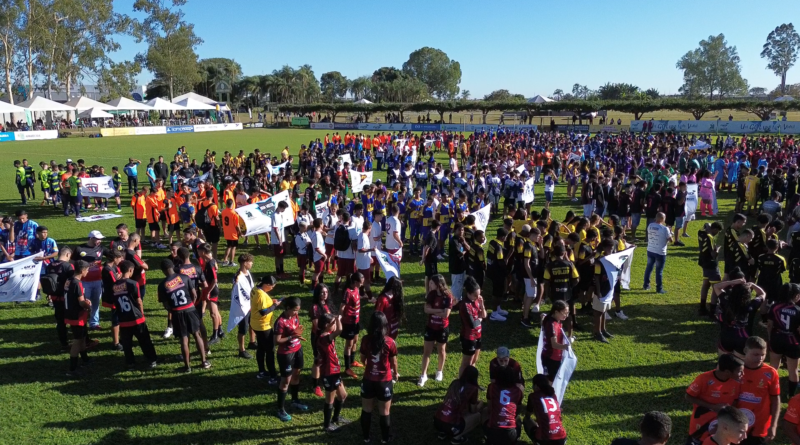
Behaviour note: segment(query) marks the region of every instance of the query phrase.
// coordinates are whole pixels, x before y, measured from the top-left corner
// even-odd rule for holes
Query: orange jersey
[[[162,203],[158,199],[156,195],[152,194],[146,198],[145,203],[147,218],[147,223],[157,223],[159,220],[161,207]]]
[[[692,397],[698,398],[710,404],[724,404],[733,405],[739,396],[741,383],[732,378],[726,381],[720,381],[715,376],[714,371],[709,371],[699,375],[686,390],[687,394]],[[715,421],[717,413],[696,405],[693,408],[690,424],[689,435],[693,434],[702,427],[707,427],[710,422]],[[702,439],[708,438],[708,431],[699,438]]]
[[[238,230],[239,224],[239,216],[233,209],[227,208],[222,211],[222,223],[224,238],[231,241],[239,239],[239,234]]]
[[[132,196],[131,205],[133,210],[135,219],[146,219],[146,199],[144,195],[136,194]]]
[[[381,141],[380,138],[376,137],[372,139],[372,147],[375,148],[379,147],[381,145]]]
[[[223,201],[227,206],[227,202],[230,198],[230,200],[234,201],[232,206],[230,207],[232,208],[236,208],[235,199],[235,194],[233,189],[229,188],[224,190],[223,195]]]
[[[800,435],[800,394],[797,394],[789,400],[787,409],[784,415],[784,421],[793,424],[795,427],[795,431]]]
[[[179,208],[182,203],[180,198],[174,197],[165,202],[166,207],[167,221],[170,224],[178,224],[180,221],[179,213],[178,212]]]
[[[157,189],[156,191],[156,195],[158,198],[159,202],[163,203],[165,201],[166,197],[166,193],[163,188],[161,189]],[[163,205],[161,208],[163,209]]]
[[[780,395],[780,385],[778,371],[764,363],[759,369],[750,369],[745,367],[738,401],[736,406],[746,414],[750,422],[747,436],[758,437],[766,437],[772,421],[770,397]]]

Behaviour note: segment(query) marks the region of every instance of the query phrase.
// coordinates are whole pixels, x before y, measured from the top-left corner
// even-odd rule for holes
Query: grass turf
[[[114,444],[127,443],[170,444],[197,443],[246,444],[350,444],[362,441],[357,421],[336,436],[326,436],[321,432],[323,402],[310,394],[309,372],[304,370],[300,396],[311,409],[283,425],[275,416],[275,393],[256,377],[256,362],[237,358],[235,330],[213,349],[213,368],[186,375],[177,374],[179,346],[175,340],[160,338],[166,323],[165,313],[155,300],[155,286],[162,277],[159,271],[149,272],[145,306],[147,321],[162,363],[156,371],[126,371],[121,353],[110,351],[110,334],[106,329],[95,336],[102,342],[88,377],[77,382],[66,379],[67,355],[58,351],[52,311],[41,303],[0,304],[0,406],[6,407],[0,417],[0,443]],[[685,247],[670,247],[664,272],[666,296],[640,290],[646,258],[643,248],[636,251],[630,291],[622,292],[623,307],[630,321],[611,320],[607,327],[616,337],[608,346],[592,341],[588,333],[578,333],[575,347],[579,364],[565,396],[562,413],[571,444],[606,444],[618,436],[635,436],[642,413],[662,409],[674,419],[673,443],[684,443],[691,406],[683,400],[684,389],[698,373],[714,368],[717,327],[695,316],[702,273],[696,262],[696,233],[702,222],[692,222]],[[85,158],[88,164],[122,167],[130,156],[146,161],[163,154],[168,160],[179,145],[186,145],[191,156],[201,158],[206,148],[221,152],[258,149],[275,154],[286,145],[296,154],[300,144],[325,134],[314,130],[253,130],[236,132],[9,143],[0,145],[1,214],[8,214],[21,207],[13,182],[12,160],[26,158],[34,165],[41,161]],[[456,333],[451,335],[444,383],[429,380],[425,388],[417,388],[424,325],[423,300],[423,270],[414,258],[405,257],[402,267],[408,316],[398,339],[400,381],[396,386],[391,420],[398,445],[434,440],[432,416],[458,369],[461,352]],[[535,354],[539,329],[527,330],[520,326],[520,308],[508,307],[511,313],[506,324],[484,321],[483,354],[478,363],[482,385],[488,385],[488,363],[498,345],[509,346],[528,380],[535,374]],[[89,231],[97,228],[110,237],[119,222],[133,223],[127,193],[123,193],[124,218],[81,224],[32,200],[26,211],[63,246],[84,242]],[[311,293],[295,279],[280,282],[273,293],[281,297],[296,296],[303,298],[302,320],[306,325]],[[361,413],[357,380],[345,379],[349,394],[342,415],[356,421]],[[220,269],[220,308],[226,325],[233,268]],[[256,255],[255,277],[274,272],[274,259],[251,245],[238,250]],[[579,211],[579,206],[565,198],[565,188],[558,186],[552,207],[554,219],[563,218],[568,209]],[[721,218],[727,221],[733,206],[732,194],[723,194],[720,200]],[[144,256],[153,269],[167,252],[145,249]],[[287,257],[286,271],[297,276],[296,261]],[[306,368],[312,363],[311,348],[304,343]],[[538,187],[534,208],[542,207],[542,190]],[[491,221],[488,232],[492,237],[500,222]],[[368,321],[372,306],[362,309],[362,318]],[[108,327],[108,311],[102,309],[101,320]],[[375,419],[373,441],[379,440],[379,428]],[[479,431],[472,434],[471,443],[480,443]],[[579,321],[588,328],[592,320],[584,316]],[[439,268],[449,280],[446,261]],[[458,330],[459,322],[454,315],[452,333]],[[435,371],[435,356],[428,371]],[[780,435],[777,443],[787,443]],[[141,366],[141,351],[136,351]]]

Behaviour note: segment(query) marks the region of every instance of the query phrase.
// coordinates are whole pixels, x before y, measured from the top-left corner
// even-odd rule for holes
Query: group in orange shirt
[[[225,200],[226,207],[221,214],[221,218],[224,237],[226,241],[226,249],[222,264],[224,266],[236,266],[237,264],[233,261],[235,257],[241,230],[239,224],[239,216],[234,210],[234,203],[232,199]]]

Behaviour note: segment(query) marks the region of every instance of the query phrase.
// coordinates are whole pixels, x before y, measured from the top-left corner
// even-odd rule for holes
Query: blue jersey
[[[422,213],[423,223],[423,227],[430,227],[432,222],[434,218],[434,207],[432,206],[425,206],[423,209]]]
[[[15,243],[15,256],[19,257],[24,256],[31,256],[30,246],[36,238],[35,235],[38,224],[31,220],[29,220],[24,223],[18,221],[14,223]]]
[[[53,239],[48,237],[44,241],[37,238],[33,240],[30,244],[30,252],[32,255],[37,253],[42,252],[44,256],[49,256],[53,254],[58,252],[57,242]],[[44,261],[45,265],[50,264],[50,259]]]
[[[410,217],[415,219],[422,218],[422,208],[426,202],[421,198],[412,199],[409,204],[408,208],[410,212]]]

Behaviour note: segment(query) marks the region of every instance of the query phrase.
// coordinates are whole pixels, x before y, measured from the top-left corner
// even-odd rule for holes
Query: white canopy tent
[[[374,103],[366,99],[363,98],[355,102],[357,104],[370,104]]]
[[[7,102],[0,101],[0,114],[13,113],[23,113],[27,110],[19,106],[7,103]]]
[[[103,110],[111,110],[116,109],[116,107],[102,103],[86,97],[76,97],[78,98],[73,98],[66,102],[66,105],[72,106],[79,111],[92,109]]]
[[[154,109],[148,105],[144,103],[137,102],[131,99],[120,97],[121,98],[114,99],[110,101],[106,104],[120,110],[143,111],[149,111]]]
[[[216,110],[216,103],[213,105],[207,104],[193,98],[188,97],[176,102],[173,99],[173,103],[184,107],[189,110]]]
[[[540,95],[538,95],[528,100],[528,103],[541,103],[554,102],[554,100]]]
[[[78,118],[87,118],[91,119],[96,118],[105,119],[114,117],[114,115],[103,110],[98,108],[90,108],[78,114]]]
[[[784,95],[784,96],[779,97],[774,100],[776,102],[782,102],[793,101],[795,100],[792,96],[788,95]]]
[[[75,107],[60,103],[38,96],[29,100],[19,103],[18,106],[26,109],[32,112],[64,111],[74,111]]]
[[[176,104],[161,98],[156,98],[146,102],[147,105],[151,107],[155,110],[162,111],[183,111],[188,109],[181,105]]]
[[[204,96],[198,94],[193,92],[190,92],[176,97],[172,99],[171,103],[178,103],[186,99],[192,99],[199,102],[209,105],[215,106],[218,102],[214,100]]]

